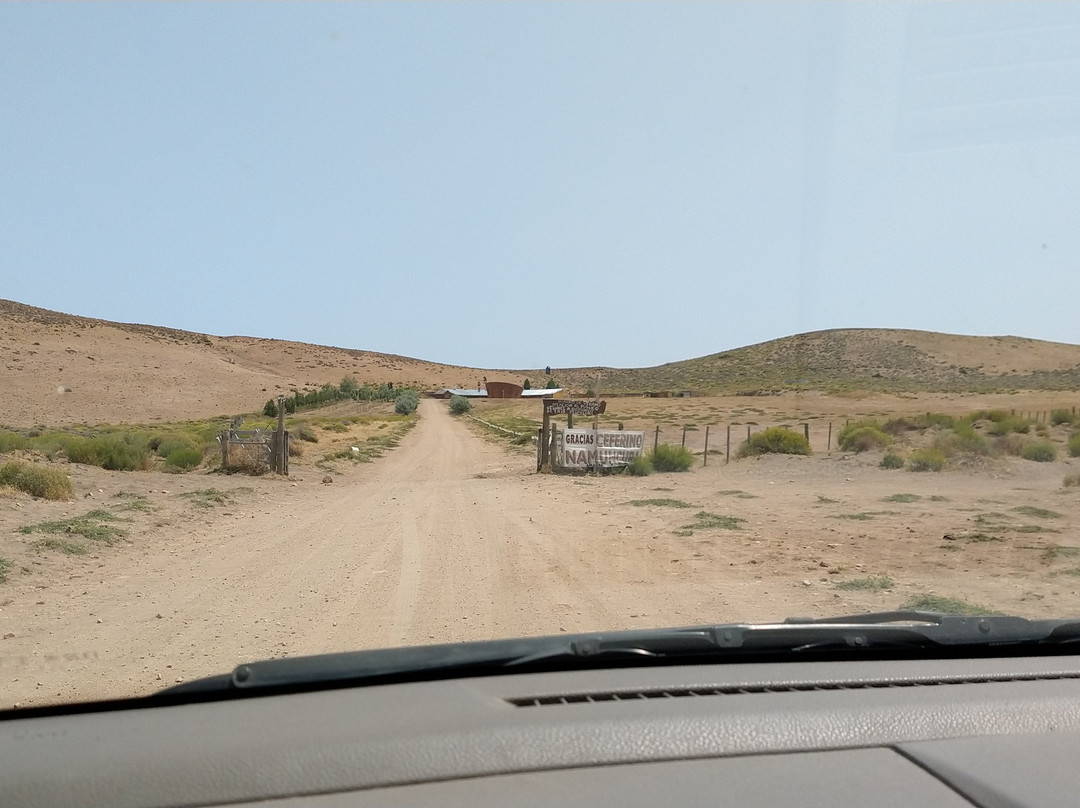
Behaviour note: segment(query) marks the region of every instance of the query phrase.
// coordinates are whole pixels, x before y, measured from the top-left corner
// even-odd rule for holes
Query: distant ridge
[[[186,419],[258,411],[271,396],[340,382],[346,374],[363,383],[391,383],[428,389],[477,386],[484,379],[544,384],[543,370],[497,370],[452,366],[389,354],[279,340],[237,336],[222,337],[151,325],[118,323],[57,312],[0,299],[0,424],[22,425]],[[791,336],[692,359],[645,368],[553,368],[556,383],[582,394],[600,377],[601,393],[693,392],[754,395],[797,390],[905,392],[984,392],[1080,390],[1080,346],[1011,336],[981,337],[896,329],[834,329]]]

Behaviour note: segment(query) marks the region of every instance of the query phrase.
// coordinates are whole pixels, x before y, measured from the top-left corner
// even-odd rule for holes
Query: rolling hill
[[[483,378],[544,383],[543,370],[496,370],[451,366],[383,353],[239,336],[221,337],[149,325],[118,323],[70,315],[0,299],[0,424],[15,426],[194,419],[260,410],[266,399],[294,390],[312,389],[350,375],[362,383],[391,382],[425,389],[475,385]],[[637,369],[591,368],[554,369],[556,381],[574,391],[585,391],[600,373],[602,390],[607,393],[693,390],[720,393],[759,394],[792,389],[989,392],[1015,390],[1080,390],[1080,346],[1012,337],[976,337],[891,329],[841,329],[801,334],[684,361]]]

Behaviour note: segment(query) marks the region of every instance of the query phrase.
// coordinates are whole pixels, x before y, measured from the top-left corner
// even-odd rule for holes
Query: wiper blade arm
[[[790,655],[794,658],[816,652],[860,653],[870,651],[982,648],[1001,646],[1041,647],[1080,642],[1080,620],[1032,620],[1009,616],[969,616],[916,611],[895,611],[826,618],[793,618],[776,624],[740,624],[490,641],[352,652],[268,660],[238,666],[229,677],[217,677],[172,688],[161,694],[200,693],[215,689],[222,691],[264,691],[336,685],[445,678],[449,676],[486,675],[534,669],[565,670],[619,665],[680,664],[723,661],[752,661],[756,655]]]

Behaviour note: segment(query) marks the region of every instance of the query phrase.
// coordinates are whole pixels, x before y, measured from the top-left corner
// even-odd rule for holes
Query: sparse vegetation
[[[887,470],[893,470],[903,468],[904,464],[904,460],[900,455],[893,453],[886,453],[880,462],[880,467]]]
[[[449,401],[449,410],[452,415],[461,415],[467,413],[471,408],[471,404],[467,398],[459,395],[453,395]]]
[[[901,609],[908,609],[953,614],[972,615],[993,615],[1001,613],[980,606],[968,603],[962,600],[930,594],[923,594],[913,596],[903,603]]]
[[[694,456],[689,450],[682,446],[676,446],[672,444],[659,444],[653,451],[648,453],[647,457],[651,467],[657,472],[683,472],[689,470],[694,465]]]
[[[1074,487],[1080,487],[1080,471],[1073,471],[1066,474],[1063,479],[1063,486],[1067,488]]]
[[[804,435],[789,429],[780,426],[767,428],[761,432],[752,434],[749,439],[742,443],[737,453],[737,457],[755,456],[770,453],[801,455],[811,455],[811,449],[809,443]]]
[[[849,591],[885,591],[893,589],[895,585],[895,581],[890,577],[886,575],[872,576],[837,582],[834,588]]]
[[[944,468],[946,460],[945,454],[937,448],[923,448],[912,451],[908,459],[908,470],[915,472],[933,471],[937,472]]]
[[[13,563],[8,559],[0,556],[0,584],[5,583],[7,580]]]
[[[691,531],[702,529],[718,529],[737,530],[747,520],[732,516],[711,513],[706,511],[700,511],[695,516],[696,522],[682,526],[682,531]]]
[[[109,523],[117,521],[118,517],[106,510],[96,509],[82,515],[20,527],[19,531],[24,534],[45,533],[67,537],[78,536],[95,541],[110,544],[126,535],[126,531]]]
[[[187,446],[173,449],[165,456],[165,465],[166,471],[188,471],[197,467],[201,464],[203,457],[202,451],[196,447]]]
[[[65,554],[72,555],[84,555],[88,553],[89,549],[85,543],[76,540],[55,536],[49,536],[44,538],[36,540],[30,544],[31,548],[39,552],[51,550],[57,550]]]
[[[1022,449],[1021,456],[1025,459],[1037,462],[1053,462],[1057,456],[1057,451],[1055,446],[1051,443],[1047,441],[1043,441],[1029,444]]]
[[[68,500],[74,495],[70,478],[60,469],[14,460],[6,463],[0,468],[0,485],[7,485],[30,495],[50,500]]]
[[[296,436],[299,440],[312,443],[317,443],[319,439],[317,434],[312,426],[305,424],[299,426],[296,432]]]
[[[908,493],[897,493],[884,498],[883,501],[891,502],[908,503],[914,502],[922,499],[919,495]]]
[[[230,494],[215,488],[206,488],[180,494],[181,497],[190,501],[195,507],[204,508],[210,508],[221,505],[226,505],[231,503],[232,499]]]
[[[1046,519],[1062,518],[1062,514],[1052,510],[1034,506],[1026,505],[1013,508],[1012,510],[1027,516]]]
[[[651,506],[681,508],[690,508],[694,506],[683,501],[671,498],[652,498],[648,499],[629,500],[628,504],[634,506]]]

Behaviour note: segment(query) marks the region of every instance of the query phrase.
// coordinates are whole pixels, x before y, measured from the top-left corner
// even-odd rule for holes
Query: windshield
[[[1080,287],[1080,3],[677,3],[0,4],[0,458],[0,709],[137,696],[260,660],[330,652],[601,631],[848,615],[898,609],[1066,618],[1080,611],[1080,339],[1074,310]]]

